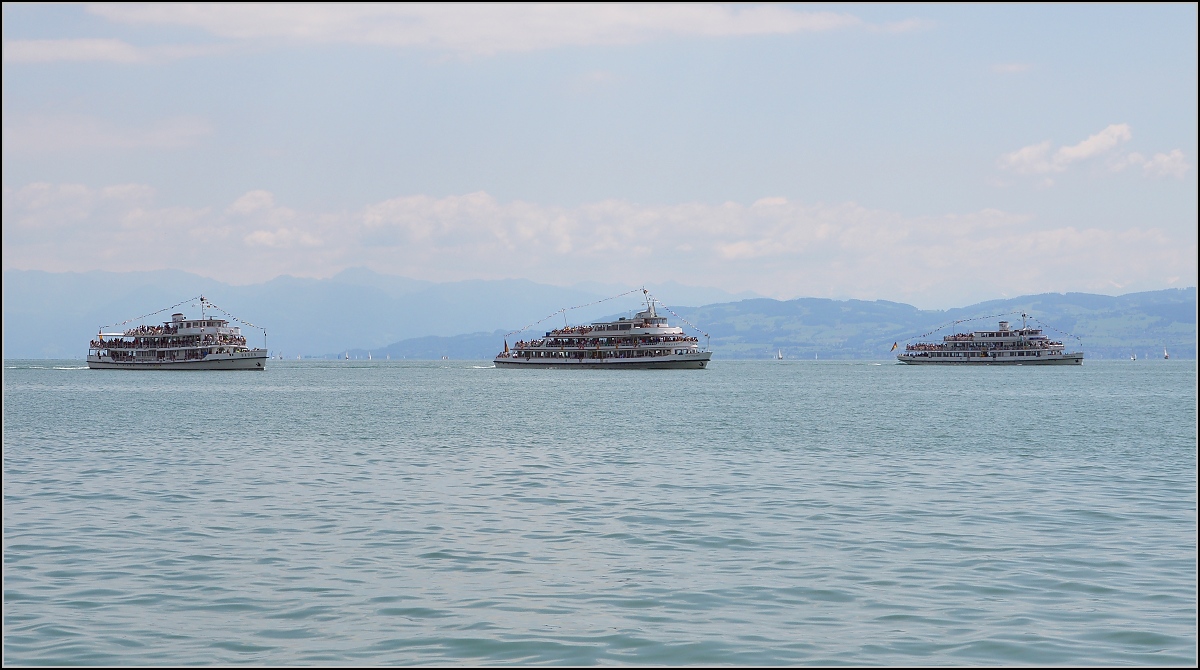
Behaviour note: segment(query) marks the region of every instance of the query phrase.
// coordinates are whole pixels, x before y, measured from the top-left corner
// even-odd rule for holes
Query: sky
[[[1079,291],[1109,294],[1197,285],[1197,8],[1195,4],[440,5],[29,5],[3,4],[3,269],[87,272],[182,269],[238,285],[285,275],[323,279],[351,267],[433,281],[518,278],[561,286],[584,282],[636,286],[672,281],[781,298],[885,299],[938,309],[1031,293]]]

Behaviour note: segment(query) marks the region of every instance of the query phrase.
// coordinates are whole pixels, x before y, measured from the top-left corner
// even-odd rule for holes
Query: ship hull
[[[265,351],[260,354],[256,353],[243,355],[210,355],[203,359],[176,361],[147,361],[117,362],[106,357],[88,356],[88,367],[92,369],[157,370],[265,370],[267,355]]]
[[[971,366],[1020,366],[1043,365],[1081,365],[1083,361],[1083,355],[1077,356],[1065,356],[1057,358],[1031,358],[1019,360],[1005,360],[977,358],[959,359],[941,359],[917,357],[908,358],[898,357],[900,363],[911,365]]]
[[[687,357],[665,357],[657,359],[568,359],[540,358],[527,359],[498,357],[494,360],[495,368],[553,369],[707,369],[712,354],[705,353],[700,355]]]

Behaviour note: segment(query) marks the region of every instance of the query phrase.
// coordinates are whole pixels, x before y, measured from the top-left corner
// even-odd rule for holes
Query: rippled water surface
[[[11,664],[1178,664],[1196,664],[1196,382],[1195,361],[1089,362],[1080,368],[949,368],[830,362],[716,362],[706,371],[499,371],[482,362],[271,362],[267,372],[88,371],[77,362],[4,362],[4,662]]]

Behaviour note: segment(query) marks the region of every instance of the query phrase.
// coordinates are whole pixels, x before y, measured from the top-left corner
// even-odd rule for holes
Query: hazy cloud
[[[137,48],[121,40],[113,39],[60,39],[56,40],[16,40],[4,41],[2,49],[4,63],[68,62],[73,61],[105,61],[121,63],[130,63],[142,61],[145,57]]]
[[[88,6],[91,12],[117,22],[195,27],[232,40],[270,40],[295,43],[345,43],[403,47],[421,47],[475,55],[531,51],[568,46],[621,45],[677,36],[719,37],[816,32],[862,27],[902,33],[925,25],[914,19],[871,27],[857,17],[846,13],[801,11],[784,5],[646,4],[301,4],[104,4]]]
[[[1193,167],[1186,161],[1182,150],[1176,149],[1168,153],[1158,153],[1148,159],[1137,153],[1130,154],[1127,158],[1127,164],[1135,166],[1140,166],[1146,174],[1158,177],[1174,177],[1182,180]]]
[[[229,52],[229,46],[220,44],[198,45],[159,45],[147,47],[138,47],[118,39],[84,38],[74,39],[8,40],[3,43],[3,63],[99,62],[132,63],[161,62],[182,58],[202,56]]]
[[[142,127],[119,126],[94,117],[74,115],[64,115],[49,117],[27,116],[3,118],[3,144],[5,153],[14,152],[36,153],[74,150],[105,149],[175,149],[191,146],[201,139],[214,133],[212,126],[202,118],[187,116],[164,119]]]
[[[899,21],[886,23],[875,26],[869,26],[869,29],[874,32],[890,33],[895,34],[935,28],[935,22],[929,20],[913,18]]]
[[[670,280],[783,297],[808,296],[882,298],[943,306],[1012,293],[1058,290],[1110,290],[1112,285],[1160,287],[1172,277],[1196,275],[1196,238],[1176,239],[1155,228],[1133,227],[1119,231],[1048,226],[1021,215],[995,210],[915,218],[851,204],[803,204],[772,196],[747,205],[736,203],[645,206],[617,199],[561,208],[520,201],[500,202],[483,192],[448,197],[404,196],[372,204],[356,211],[313,213],[281,206],[268,191],[252,191],[225,206],[198,209],[157,205],[150,187],[131,184],[98,189],[75,185],[33,184],[4,191],[4,268],[57,270],[177,268],[239,282],[262,281],[281,274],[327,277],[347,267],[367,265],[382,272],[440,280],[514,277],[565,284],[601,277],[626,277],[633,283]]]

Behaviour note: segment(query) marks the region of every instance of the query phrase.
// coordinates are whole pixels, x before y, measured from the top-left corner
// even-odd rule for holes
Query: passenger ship
[[[183,313],[173,313],[170,321],[160,326],[144,325],[118,332],[100,333],[97,339],[90,342],[87,360],[89,368],[98,369],[234,370],[264,370],[267,357],[267,349],[249,348],[238,326],[229,326],[229,320],[205,316],[203,307],[215,307],[201,296],[202,318],[189,320]]]
[[[901,363],[919,365],[1081,365],[1084,357],[1084,352],[1064,352],[1065,345],[1044,335],[1042,329],[1026,327],[1027,314],[1022,314],[1023,323],[1020,329],[1012,330],[1008,321],[1000,321],[996,331],[977,331],[944,336],[942,343],[921,343],[909,344],[897,358]]]
[[[545,332],[545,338],[519,342],[510,350],[506,340],[504,350],[493,360],[496,367],[514,367],[560,369],[704,369],[710,361],[712,352],[700,349],[698,338],[685,335],[682,328],[669,326],[666,318],[657,314],[654,300],[647,295],[647,309],[637,313],[631,320],[623,317],[616,321],[596,322],[586,326],[566,327]]]

